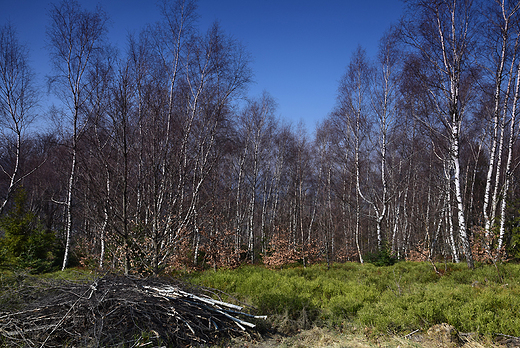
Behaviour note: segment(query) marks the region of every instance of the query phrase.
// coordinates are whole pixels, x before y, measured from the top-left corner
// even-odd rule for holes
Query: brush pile
[[[156,278],[139,279],[111,274],[107,274],[101,277],[87,281],[43,280],[20,281],[8,291],[4,288],[0,300],[0,346],[17,347],[53,347],[72,346],[79,347],[140,346],[153,347],[172,346],[176,347],[206,345],[217,343],[222,338],[232,336],[246,336],[251,338],[257,335],[254,323],[266,317],[251,315],[252,308],[222,301],[218,291],[191,287],[178,281]]]

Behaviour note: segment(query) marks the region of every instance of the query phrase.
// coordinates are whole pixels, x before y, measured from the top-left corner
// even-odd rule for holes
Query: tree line
[[[53,69],[47,87],[61,102],[45,111],[38,104],[44,96],[36,87],[28,58],[28,49],[18,41],[15,28],[9,23],[0,30],[0,117],[2,137],[0,147],[0,227],[2,231],[0,262],[9,263],[39,259],[64,269],[73,263],[132,272],[155,273],[193,267],[232,267],[248,262],[275,266],[291,263],[363,261],[385,253],[401,259],[465,261],[472,268],[476,261],[495,261],[519,257],[519,155],[517,108],[520,95],[520,1],[407,0],[404,17],[381,38],[377,55],[370,58],[361,46],[353,53],[338,87],[336,104],[310,137],[301,126],[288,125],[276,117],[276,102],[267,92],[246,100],[246,91],[253,78],[248,50],[215,23],[204,33],[198,29],[196,1],[188,0],[163,1],[160,5],[161,19],[130,38],[122,54],[107,41],[108,17],[101,7],[87,11],[75,0],[65,0],[51,6],[47,31],[48,49]],[[31,126],[38,115],[53,126],[47,131],[35,131]]]

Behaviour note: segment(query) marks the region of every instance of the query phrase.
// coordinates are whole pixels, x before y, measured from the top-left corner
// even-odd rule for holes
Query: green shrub
[[[520,264],[499,264],[501,277],[497,277],[497,270],[494,265],[479,265],[471,271],[465,264],[443,264],[444,275],[438,275],[430,263],[400,262],[392,266],[379,266],[355,263],[335,264],[328,269],[325,265],[314,265],[306,268],[296,267],[280,270],[272,270],[256,266],[246,266],[235,270],[211,271],[191,275],[191,280],[195,283],[220,289],[252,304],[275,321],[272,325],[279,327],[300,322],[303,316],[315,325],[340,326],[349,321],[354,325],[374,328],[379,332],[410,332],[417,329],[425,330],[436,324],[447,323],[454,326],[461,332],[473,332],[491,337],[495,333],[520,337],[520,319],[513,313],[520,313]]]
[[[371,253],[367,253],[364,257],[365,261],[379,267],[385,266],[389,266],[393,265],[397,262],[397,258],[392,253],[388,244],[384,243],[378,251]]]
[[[15,197],[14,205],[8,213],[0,218],[0,229],[3,233],[3,237],[0,240],[0,263],[4,268],[25,269],[32,273],[40,273],[52,271],[59,267],[59,262],[60,246],[56,238],[55,233],[44,228],[35,214],[26,210],[26,198],[24,190],[20,189]]]

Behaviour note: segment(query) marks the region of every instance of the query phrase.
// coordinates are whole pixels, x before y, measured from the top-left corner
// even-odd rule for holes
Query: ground
[[[483,348],[487,347],[502,348],[507,348],[520,347],[520,340],[512,338],[506,338],[500,341],[500,344],[477,339],[474,335],[458,333],[448,326],[439,325],[425,332],[418,332],[408,337],[404,337],[375,335],[368,332],[365,334],[360,333],[358,334],[353,333],[343,334],[324,328],[313,328],[309,330],[300,331],[294,335],[286,336],[279,334],[267,335],[260,341],[249,341],[242,339],[233,339],[219,347],[240,348],[301,348],[305,347],[322,348],[373,348],[377,347],[392,348]]]

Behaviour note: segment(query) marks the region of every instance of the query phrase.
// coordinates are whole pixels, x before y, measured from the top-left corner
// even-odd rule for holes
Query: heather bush
[[[370,327],[379,332],[406,333],[418,329],[425,330],[434,325],[446,322],[463,332],[475,332],[489,337],[497,333],[520,337],[520,319],[510,313],[520,313],[520,266],[515,264],[503,264],[495,265],[479,264],[472,270],[461,264],[438,264],[435,270],[429,262],[400,262],[390,266],[361,265],[356,263],[334,264],[329,269],[323,263],[305,268],[295,266],[279,270],[273,270],[258,266],[247,266],[232,270],[191,274],[191,282],[221,289],[251,303],[263,313],[271,316],[279,322],[281,317],[291,321],[294,325],[305,312],[305,317],[315,325],[335,326],[350,322],[356,325]]]

